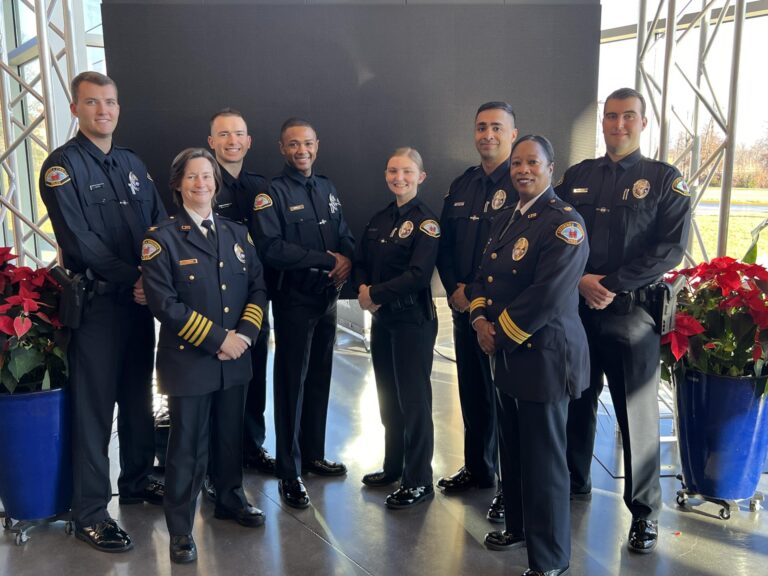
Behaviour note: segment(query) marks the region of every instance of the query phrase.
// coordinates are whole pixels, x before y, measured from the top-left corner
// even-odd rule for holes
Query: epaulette
[[[462,174],[465,175],[466,175],[474,172],[480,169],[480,166],[478,165],[473,165],[475,166],[471,166]]]
[[[170,217],[158,223],[157,223],[150,227],[147,231],[150,232],[164,228],[170,226],[178,221],[174,217]]]
[[[560,213],[569,213],[574,211],[573,207],[558,197],[556,196],[550,200],[547,204],[548,207],[555,210]]]

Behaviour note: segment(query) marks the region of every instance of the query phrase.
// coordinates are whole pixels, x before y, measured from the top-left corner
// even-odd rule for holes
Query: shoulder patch
[[[158,255],[162,252],[162,248],[159,243],[154,240],[150,239],[145,239],[142,244],[141,261],[148,261],[152,259]]]
[[[45,173],[44,180],[46,185],[51,188],[60,186],[70,182],[71,178],[64,168],[61,166],[51,166]]]
[[[673,181],[672,188],[673,191],[681,195],[686,197],[690,197],[690,191],[686,182],[684,178],[680,176]]]
[[[422,222],[419,228],[426,234],[434,238],[440,238],[440,227],[437,221],[429,219]]]
[[[270,196],[264,193],[260,193],[255,197],[254,201],[253,210],[258,211],[272,206],[273,202]]]
[[[570,221],[564,223],[557,228],[556,235],[557,237],[567,243],[573,245],[578,245],[583,242],[585,235],[581,224],[575,221]]]

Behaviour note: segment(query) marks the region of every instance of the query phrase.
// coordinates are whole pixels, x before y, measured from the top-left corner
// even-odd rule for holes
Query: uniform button
[[[195,276],[193,275],[189,275],[189,280],[194,280],[195,278]]]
[[[229,307],[224,307],[224,312],[227,313],[231,310],[230,309]]]
[[[491,254],[491,259],[494,259],[494,261],[497,257],[497,252],[496,254],[495,252]]]
[[[493,304],[493,300],[489,298],[488,300],[487,298],[487,305],[490,306]]]
[[[219,262],[219,267],[222,268],[224,267],[224,262],[222,261]]]
[[[517,274],[517,270],[515,269],[513,269],[512,272],[513,275]]]
[[[227,287],[226,284],[222,284],[221,287],[222,290],[226,290]]]
[[[246,271],[247,270],[246,267],[243,267],[243,271]]]
[[[531,347],[532,349],[532,345],[531,343],[527,343],[526,347],[530,349]]]
[[[179,350],[184,350],[185,346],[184,348],[184,345],[179,345]]]
[[[494,282],[493,281],[493,277],[489,275],[487,278],[487,282],[490,283]]]

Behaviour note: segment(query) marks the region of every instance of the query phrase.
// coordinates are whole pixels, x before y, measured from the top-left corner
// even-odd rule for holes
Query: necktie
[[[590,239],[590,246],[589,265],[593,271],[598,270],[609,263],[609,257],[611,218],[611,212],[613,205],[617,180],[617,166],[612,163],[604,168],[603,180],[596,207]]]
[[[203,220],[202,225],[207,231],[206,237],[209,241],[216,252],[218,253],[218,245],[215,232],[213,227],[214,225],[212,220],[205,219],[207,220]]]

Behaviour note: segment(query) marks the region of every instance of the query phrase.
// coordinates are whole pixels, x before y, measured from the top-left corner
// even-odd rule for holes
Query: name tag
[[[186,259],[184,260],[180,260],[179,263],[180,266],[184,266],[188,265],[197,264],[199,260],[195,259]]]
[[[460,207],[465,205],[465,202],[463,201],[459,201],[461,202],[456,202],[452,205],[455,207]]]
[[[573,188],[572,191],[573,194],[585,194],[589,192],[589,189],[587,188]]]
[[[305,209],[303,204],[298,204],[300,205],[291,206],[289,207],[289,211],[292,212]]]
[[[104,187],[104,183],[99,183],[97,184],[93,184],[89,186],[89,190],[96,190]]]

